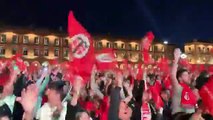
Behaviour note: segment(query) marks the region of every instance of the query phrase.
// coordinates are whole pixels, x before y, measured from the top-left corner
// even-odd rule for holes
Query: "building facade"
[[[186,43],[184,46],[184,50],[187,55],[187,58],[191,64],[213,64],[213,55],[212,51],[213,47],[213,43],[209,41],[210,42],[200,42],[197,40],[193,40],[193,42]]]
[[[0,29],[0,58],[10,58],[14,55],[18,53],[22,53],[25,60],[30,62],[37,61],[41,62],[50,60],[54,59],[58,59],[59,63],[65,61],[69,59],[69,45],[71,40],[67,35],[63,33],[59,34],[45,30],[10,29]],[[101,36],[94,36],[94,46],[97,52],[98,51],[104,48],[113,48],[115,51],[116,58],[119,64],[123,59],[128,59],[129,62],[136,64],[140,62],[143,62],[140,43],[141,43],[141,39],[121,38],[117,37]],[[159,58],[166,57],[172,60],[173,52],[175,45],[164,44],[159,42],[154,42],[150,48],[150,55],[156,62]]]

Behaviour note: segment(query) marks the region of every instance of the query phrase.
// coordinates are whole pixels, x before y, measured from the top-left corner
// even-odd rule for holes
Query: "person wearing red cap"
[[[196,97],[190,87],[190,83],[191,83],[188,71],[185,69],[179,69],[178,71],[178,64],[181,54],[181,53],[180,49],[175,49],[174,54],[174,59],[171,73],[172,87],[172,96],[173,94],[172,101],[172,113],[173,115],[180,112],[191,113],[195,112],[195,108],[196,102],[197,102]]]

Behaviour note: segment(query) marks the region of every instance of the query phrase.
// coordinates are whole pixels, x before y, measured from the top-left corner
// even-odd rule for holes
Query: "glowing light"
[[[187,58],[187,55],[183,53],[182,55],[181,53],[181,58],[183,59]]]
[[[168,41],[164,41],[163,43],[167,45],[168,43]]]

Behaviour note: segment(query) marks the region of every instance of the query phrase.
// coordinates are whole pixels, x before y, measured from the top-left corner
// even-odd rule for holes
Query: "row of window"
[[[210,52],[210,48],[204,48],[206,47],[201,48],[203,47],[198,47],[198,51],[201,52]],[[188,48],[189,52],[193,52],[192,51],[191,47]]]
[[[106,47],[108,48],[112,48],[112,47],[116,49],[125,49],[126,47],[124,43],[123,43],[120,45],[117,44],[119,43],[113,43],[113,47],[109,42],[107,44],[106,42]],[[134,47],[134,49],[130,43],[128,46],[129,51],[130,50],[140,50],[140,47],[137,43]],[[6,43],[7,41],[6,36],[5,34],[1,34],[0,37],[0,43]],[[17,35],[13,35],[12,38],[12,42],[13,44],[17,44],[19,40],[19,37]],[[151,48],[150,46],[150,51],[160,51],[164,52],[164,48],[160,49],[159,50],[158,46],[152,46]],[[29,44],[29,36],[23,36],[23,44]],[[40,43],[41,37],[35,37],[34,39],[34,43],[35,45],[39,45]],[[49,39],[48,37],[44,37],[43,41],[43,45],[48,46],[49,44]],[[56,38],[54,41],[54,45],[57,46],[61,45],[60,44],[60,42],[59,38]],[[68,46],[68,39],[64,39],[63,42],[63,46]],[[97,47],[99,48],[103,48],[103,46],[102,42],[98,42]]]
[[[111,48],[114,47],[112,48],[119,49],[117,48],[121,49],[125,49],[125,45],[123,42],[120,47],[121,48],[119,48],[117,43],[113,43],[113,46],[110,45],[112,44],[108,43],[106,45],[107,48]],[[150,46],[150,51],[153,51],[154,48],[154,51],[164,52],[164,47],[161,48],[161,49],[157,46],[152,46],[151,48]],[[137,43],[133,49],[131,44],[128,45],[129,50],[140,50],[139,44],[138,46]],[[98,42],[98,48],[103,48],[103,44],[100,42]]]
[[[114,43],[113,46],[109,43],[107,43],[106,46],[108,48],[112,48],[112,47],[116,49],[125,49],[125,45],[123,42],[120,47],[118,47],[118,43]],[[100,42],[98,42],[98,46],[96,47],[100,48],[103,48],[103,44]],[[139,45],[135,45],[134,50],[139,50]],[[128,47],[131,51],[132,49],[133,51],[132,46],[130,43]]]
[[[0,43],[6,43],[7,41],[6,35],[5,34],[1,34],[3,35],[0,35]],[[17,44],[19,40],[18,36],[17,35],[13,35],[12,38],[12,42],[13,44]],[[23,36],[23,44],[29,44],[29,36]],[[41,39],[39,38],[41,37],[35,37],[34,39],[34,43],[35,45],[39,45]],[[43,44],[47,46],[49,45],[49,38],[48,37],[44,37],[44,41]],[[59,46],[60,44],[59,38],[56,38],[54,42],[55,47],[56,46]],[[63,45],[66,46],[68,46],[68,39],[64,39],[63,41]]]
[[[34,56],[40,56],[41,54],[40,53],[41,51],[40,50],[36,48],[35,50],[34,48]],[[54,56],[58,57],[59,55],[59,50],[60,49],[56,48],[54,50]],[[23,48],[22,53],[24,55],[28,55],[28,49],[27,48]],[[49,50],[48,49],[44,49],[43,54],[45,56],[49,56]],[[5,55],[5,49],[4,48],[0,48],[0,55]],[[69,53],[68,49],[64,51],[64,57],[68,57],[68,53]],[[15,48],[12,49],[12,53],[13,55],[17,54],[17,49]]]

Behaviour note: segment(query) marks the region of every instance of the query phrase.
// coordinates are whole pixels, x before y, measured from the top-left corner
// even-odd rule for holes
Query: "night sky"
[[[213,38],[213,0],[1,0],[0,7],[0,25],[2,24],[20,26],[31,26],[37,28],[45,28],[56,29],[60,27],[58,26],[63,26],[65,32],[66,31],[67,21],[67,17],[69,10],[73,10],[77,19],[81,22],[90,33],[97,34],[109,34],[113,36],[130,36],[141,37],[148,31],[153,31],[157,38],[170,41],[168,43],[173,43],[181,45],[186,41],[192,40],[194,38],[207,40]]]

